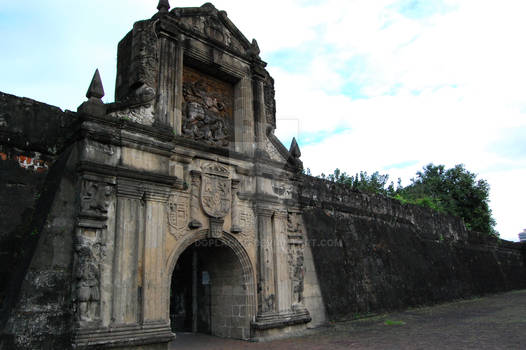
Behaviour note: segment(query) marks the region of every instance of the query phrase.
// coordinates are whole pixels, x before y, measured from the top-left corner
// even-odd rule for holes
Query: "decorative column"
[[[173,125],[175,120],[176,85],[176,70],[177,64],[176,44],[174,40],[163,33],[160,34],[159,45],[160,48],[159,55],[160,62],[158,84],[157,101],[157,112],[158,120],[161,124],[168,125]]]
[[[202,223],[198,220],[200,204],[199,203],[199,193],[201,185],[201,171],[192,170],[190,171],[191,179],[191,192],[190,213],[190,217],[189,228],[196,229],[202,227]]]
[[[274,252],[273,231],[272,219],[273,211],[267,208],[259,207],[257,208],[258,230],[258,261],[259,265],[258,292],[258,315],[263,315],[271,313],[275,313],[276,309],[275,298],[276,300],[275,290]]]
[[[138,264],[142,272],[142,298],[143,304],[142,317],[144,323],[151,323],[159,320],[164,317],[165,309],[170,307],[164,303],[163,285],[166,277],[164,269],[165,267],[165,237],[167,216],[166,212],[167,204],[171,189],[167,188],[149,186],[143,197],[145,202],[145,217],[146,223],[144,227],[145,232],[143,245],[142,262]]]
[[[113,289],[112,320],[114,326],[129,325],[138,325],[142,314],[142,303],[138,303],[140,294],[139,290],[142,290],[143,276],[138,270],[139,265],[143,258],[141,247],[144,243],[145,211],[144,190],[141,183],[133,180],[118,179],[117,188],[117,199],[115,245],[114,269],[113,274]]]
[[[239,188],[240,180],[234,179],[232,181],[232,197],[231,220],[231,232],[236,234],[242,232],[242,229],[239,220],[240,220],[239,209],[239,203],[238,192]]]
[[[174,107],[174,119],[169,121],[172,127],[175,135],[181,135],[182,119],[183,89],[183,71],[184,43],[185,37],[181,34],[177,36],[175,52],[175,87],[174,92],[175,96]]]
[[[291,281],[291,277],[289,274],[288,254],[287,219],[287,211],[275,211],[273,223],[274,225],[275,262],[276,260],[275,271],[277,303],[277,309],[280,313],[290,311],[292,308]]]
[[[78,328],[95,328],[101,326],[101,300],[103,271],[100,269],[108,265],[103,256],[103,246],[105,242],[105,233],[107,229],[108,209],[114,193],[114,179],[106,179],[96,176],[85,175],[81,181],[80,204],[80,209],[74,243],[74,264],[76,293],[74,298],[76,311],[76,319]]]
[[[236,127],[234,131],[235,135],[235,151],[252,156],[254,152],[254,117],[253,113],[254,109],[253,105],[252,82],[251,78],[249,76],[245,76],[235,85],[234,96],[235,101],[234,106],[234,118]]]
[[[254,74],[253,82],[254,110],[254,118],[256,122],[256,135],[257,149],[264,149],[263,143],[266,136],[265,132],[266,118],[265,112],[264,93],[264,87],[263,76],[259,74]]]

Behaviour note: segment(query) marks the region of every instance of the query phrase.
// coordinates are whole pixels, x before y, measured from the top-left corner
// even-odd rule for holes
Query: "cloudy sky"
[[[430,162],[450,167],[461,163],[491,184],[491,206],[502,238],[513,240],[526,226],[526,47],[524,43],[526,2],[522,0],[314,0],[248,1],[216,0],[214,6],[228,12],[230,18],[247,37],[257,39],[268,68],[276,81],[278,129],[276,133],[288,147],[292,136],[297,136],[302,152],[302,160],[313,174],[329,173],[337,167],[351,174],[361,171],[388,173],[394,182],[400,176],[406,185],[417,171]],[[157,0],[70,0],[22,1],[0,0],[0,91],[31,98],[74,111],[82,101],[95,67],[100,69],[106,92],[105,102],[113,101],[117,42],[127,33],[134,21],[152,16],[156,10]],[[203,2],[171,0],[172,6],[200,6]]]

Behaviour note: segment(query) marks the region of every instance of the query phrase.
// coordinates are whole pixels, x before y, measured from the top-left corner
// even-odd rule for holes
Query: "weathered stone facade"
[[[10,279],[2,284],[1,349],[95,349],[111,347],[126,349],[165,349],[178,331],[200,331],[219,336],[247,339],[270,338],[326,322],[326,307],[330,317],[352,304],[334,279],[343,279],[330,271],[324,259],[337,271],[342,267],[336,256],[346,263],[343,276],[363,288],[373,288],[367,276],[348,273],[353,267],[349,247],[342,247],[332,256],[326,256],[325,247],[310,243],[308,236],[324,236],[319,205],[327,198],[326,182],[319,183],[302,175],[301,153],[295,139],[288,151],[273,134],[277,122],[274,83],[259,55],[257,41],[248,41],[223,12],[208,3],[200,7],[169,9],[168,1],[160,1],[157,13],[150,19],[138,22],[119,44],[115,103],[104,104],[102,81],[97,71],[88,89],[87,100],[74,113],[0,93],[0,123],[2,179],[1,209],[10,208],[1,232],[3,271]],[[367,201],[350,206],[340,199],[353,197],[335,190],[329,210],[356,213],[374,227],[376,218],[395,228],[399,220],[405,225],[420,220],[419,232],[441,231],[449,241],[465,241],[465,229],[458,219],[448,219],[446,226],[435,224],[425,211],[412,219],[403,216],[411,211],[393,213],[384,207],[368,207]],[[509,260],[499,260],[516,271],[503,279],[523,278],[524,266],[519,250],[513,246]],[[7,262],[15,262],[17,268],[9,272]],[[345,223],[346,214],[338,214],[338,219]],[[389,229],[383,227],[380,232],[389,236]],[[350,295],[357,299],[369,293]],[[351,229],[349,234],[359,237],[359,233]],[[471,294],[459,292],[454,297]],[[20,195],[25,201],[13,200]]]

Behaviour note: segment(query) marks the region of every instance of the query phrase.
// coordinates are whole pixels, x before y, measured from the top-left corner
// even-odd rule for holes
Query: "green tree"
[[[319,176],[330,181],[347,185],[356,190],[385,195],[397,199],[402,202],[428,207],[435,210],[461,217],[464,221],[468,229],[490,234],[498,235],[494,228],[495,224],[489,204],[489,185],[484,179],[477,179],[477,175],[466,170],[464,165],[460,164],[450,169],[446,169],[444,165],[427,164],[422,171],[418,171],[415,178],[411,179],[411,184],[404,188],[399,177],[396,187],[392,181],[388,186],[389,175],[381,174],[377,171],[369,175],[366,171],[361,171],[352,177],[339,169],[335,169],[333,173],[327,176],[323,173]]]
[[[393,197],[405,202],[423,205],[463,218],[466,225],[469,229],[490,234],[497,234],[494,228],[495,224],[489,204],[489,184],[484,179],[477,179],[477,175],[466,170],[463,164],[459,164],[450,169],[446,169],[444,165],[429,164],[416,174],[416,178],[411,179],[411,184],[405,187],[400,187],[393,192]]]
[[[386,187],[389,177],[387,174],[381,174],[377,171],[370,175],[365,171],[361,171],[353,176],[351,176],[337,168],[333,173],[327,176],[322,173],[320,177],[330,181],[347,185],[354,189],[359,191],[387,195],[395,191],[393,182],[387,187]]]

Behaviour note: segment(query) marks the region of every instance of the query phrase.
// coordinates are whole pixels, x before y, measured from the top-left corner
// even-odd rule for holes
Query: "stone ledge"
[[[306,323],[310,322],[312,319],[307,309],[305,309],[294,312],[284,313],[276,313],[265,315],[257,315],[256,320],[251,323],[252,328],[256,330],[266,330],[274,328],[280,328],[289,326],[294,325]]]
[[[90,172],[107,176],[114,176],[136,180],[150,182],[152,183],[165,185],[171,187],[182,187],[183,185],[182,180],[174,176],[158,174],[141,170],[137,170],[119,166],[112,166],[86,161],[80,161],[78,167],[78,171],[83,172]]]
[[[75,349],[91,349],[110,348],[126,346],[134,346],[152,344],[160,344],[167,343],[175,339],[175,334],[173,334],[169,325],[163,323],[161,324],[154,324],[123,326],[98,329],[78,330],[74,337],[73,342]]]

